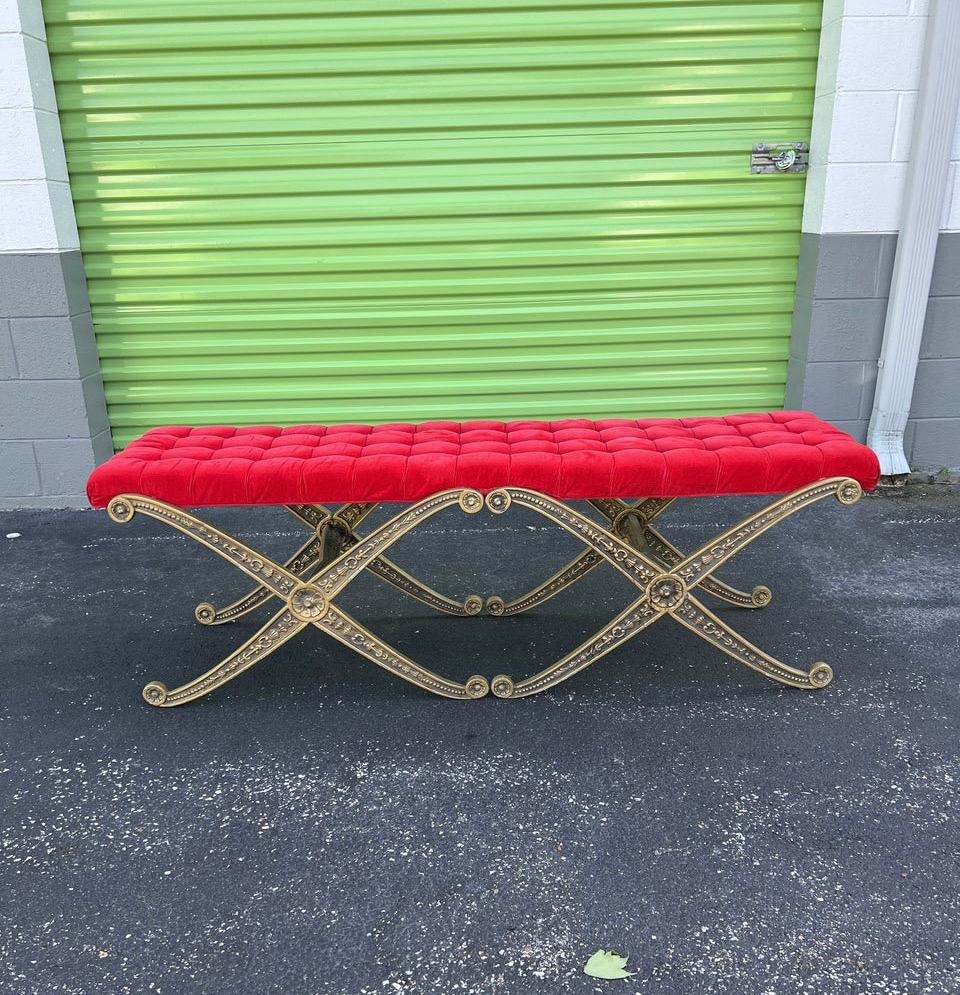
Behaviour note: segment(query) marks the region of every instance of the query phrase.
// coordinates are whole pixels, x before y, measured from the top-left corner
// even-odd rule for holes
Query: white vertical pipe
[[[914,386],[944,198],[952,139],[960,96],[960,0],[931,0],[926,31],[920,82],[897,246],[885,324],[874,403],[868,430],[867,444],[877,452],[884,476],[910,473],[903,446]]]

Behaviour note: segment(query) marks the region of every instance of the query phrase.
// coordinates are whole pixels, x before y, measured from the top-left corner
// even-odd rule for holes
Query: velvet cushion
[[[880,470],[875,454],[839,429],[806,412],[778,411],[769,413],[675,419],[431,422],[416,424],[275,427],[169,426],[152,429],[95,470],[89,479],[86,491],[93,506],[102,508],[118,493],[137,493],[181,506],[399,501],[408,503],[449,487],[470,487],[484,492],[507,485],[527,487],[560,499],[697,496],[786,492],[824,477],[851,476],[869,490],[876,485]]]

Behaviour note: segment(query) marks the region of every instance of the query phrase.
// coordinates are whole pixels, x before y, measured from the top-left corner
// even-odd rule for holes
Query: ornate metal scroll
[[[766,653],[739,635],[692,596],[688,596],[674,613],[675,620],[740,662],[770,678],[798,688],[821,688],[829,684],[833,676],[832,668],[826,663],[817,662],[806,672],[785,664]]]
[[[467,510],[484,506],[481,494],[465,488],[442,492],[415,504],[360,542],[356,542],[348,525],[366,514],[366,505],[353,516],[341,519],[309,506],[300,506],[295,513],[311,508],[301,516],[305,521],[316,521],[318,551],[311,545],[311,554],[321,560],[332,557],[313,578],[305,580],[213,526],[188,513],[159,501],[138,495],[121,495],[111,500],[107,513],[118,523],[128,523],[137,511],[161,520],[218,553],[260,584],[247,598],[262,601],[273,595],[285,600],[285,608],[220,663],[196,679],[171,690],[158,681],[149,683],[142,694],[150,705],[170,708],[205,695],[263,659],[307,625],[316,625],[363,656],[412,683],[445,697],[470,699],[484,696],[490,691],[486,679],[476,674],[463,684],[440,677],[396,651],[332,604],[333,598],[408,531],[442,509],[456,505]]]
[[[605,560],[601,554],[591,549],[584,552],[538,586],[520,597],[508,602],[497,596],[488,597],[485,604],[487,613],[496,616],[508,616],[527,611],[555,596],[585,576]]]
[[[533,510],[553,521],[603,557],[632,582],[639,586],[644,585],[660,572],[658,566],[615,536],[592,521],[564,504],[538,492],[519,488],[508,487],[503,489],[513,503]]]
[[[322,547],[318,537],[326,523],[340,524],[343,531],[342,548],[355,545],[361,541],[355,532],[356,527],[377,507],[378,503],[354,504],[345,505],[334,513],[320,505],[287,505],[288,510],[317,532],[285,564],[285,568],[299,577],[305,575],[316,563],[322,563]],[[455,616],[475,615],[482,611],[483,603],[475,594],[462,601],[447,597],[415,578],[387,558],[377,557],[366,569],[410,597],[436,610]],[[260,586],[224,608],[218,609],[206,602],[199,604],[195,612],[198,621],[206,625],[214,625],[235,620],[253,610],[274,596],[272,591]]]
[[[243,597],[221,609],[215,608],[212,604],[205,602],[198,605],[195,611],[196,620],[205,625],[217,625],[235,620],[252,611],[275,596],[275,592],[263,585],[259,585]],[[299,548],[296,552],[285,564],[285,568],[292,574],[299,577],[320,561],[323,550],[323,543],[319,535],[315,535]]]
[[[619,499],[595,499],[588,502],[613,524],[613,530],[665,570],[683,560],[684,555],[649,524],[675,502],[675,498],[652,498],[633,506]],[[498,596],[489,597],[486,602],[487,614],[499,616],[508,616],[527,611],[551,599],[584,577],[605,561],[603,557],[591,550],[586,550],[536,587],[520,596],[508,601]],[[770,603],[773,594],[767,586],[758,585],[749,593],[737,589],[716,578],[710,577],[703,583],[704,590],[727,603],[744,608],[761,608]],[[638,543],[634,535],[625,534],[624,524],[638,525],[642,541]]]
[[[442,677],[415,662],[380,639],[341,610],[331,608],[315,624],[323,631],[371,661],[402,679],[440,696],[457,699],[482,698],[489,692],[488,681],[477,674],[462,685]]]
[[[436,610],[455,616],[463,616],[479,614],[482,609],[482,601],[474,600],[477,596],[471,596],[463,601],[456,601],[438,592],[409,574],[384,557],[376,557],[367,568],[369,572],[390,584],[408,596]]]
[[[713,572],[723,563],[769,529],[790,515],[828,496],[834,496],[844,504],[853,504],[861,497],[862,489],[854,479],[839,478],[829,478],[797,490],[768,506],[722,534],[698,551],[692,554],[676,566],[675,571],[691,587]]]
[[[761,585],[756,586],[749,593],[734,588],[711,576],[706,576],[701,583],[703,589],[721,600],[738,607],[749,608],[761,608],[769,604],[772,599],[772,593],[768,587]],[[647,552],[663,565],[664,569],[671,569],[684,559],[683,554],[657,531],[648,526],[643,529]]]
[[[318,532],[324,523],[329,520],[332,514],[329,510],[319,505],[286,505],[287,509],[299,518],[309,526]]]
[[[657,573],[651,560],[638,551],[631,563],[611,534],[599,528],[590,529],[589,519],[545,496],[515,488],[505,488],[511,503],[526,506],[553,520],[601,554],[635,583],[645,576],[644,595],[573,652],[531,678],[517,682],[509,675],[500,674],[491,681],[492,692],[499,697],[514,697],[532,694],[561,682],[591,664],[641,629],[668,615],[737,660],[775,680],[798,688],[816,689],[828,686],[834,673],[827,663],[817,662],[807,671],[794,668],[763,652],[706,609],[690,592],[707,581],[713,570],[769,528],[792,513],[832,494],[844,504],[853,504],[863,493],[858,483],[850,478],[834,478],[803,487],[767,507],[672,567]]]
[[[159,707],[171,707],[192,701],[218,688],[265,658],[304,628],[306,623],[296,618],[289,609],[284,608],[252,636],[218,664],[199,677],[171,691],[161,682],[150,682],[143,690],[143,696],[147,703]]]
[[[297,584],[297,578],[284,568],[224,532],[192,515],[164,502],[138,495],[121,495],[114,498],[107,507],[108,514],[116,523],[125,524],[131,520],[137,511],[162,521],[199,542],[233,564],[276,595],[285,598]]]
[[[495,696],[503,698],[528,696],[545,690],[575,675],[630,639],[659,618],[659,613],[643,598],[631,605],[605,626],[560,660],[531,677],[515,683],[509,675],[497,675],[490,683]]]

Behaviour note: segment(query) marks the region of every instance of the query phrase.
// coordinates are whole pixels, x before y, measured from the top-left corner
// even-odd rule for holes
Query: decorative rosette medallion
[[[662,574],[652,579],[647,588],[647,592],[651,605],[659,611],[668,611],[674,609],[680,605],[686,596],[686,590],[685,585],[681,578],[673,574]]]
[[[327,609],[327,601],[320,589],[313,584],[299,584],[290,595],[288,603],[290,612],[299,620],[305,622],[312,622],[317,620],[325,614]]]

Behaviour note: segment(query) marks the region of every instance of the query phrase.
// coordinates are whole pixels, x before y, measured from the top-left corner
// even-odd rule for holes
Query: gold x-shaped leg
[[[340,532],[340,550],[347,549],[361,541],[354,529],[379,505],[375,503],[348,503],[333,513],[322,505],[304,504],[286,506],[299,520],[314,530],[314,534],[285,562],[284,567],[298,577],[304,576],[324,560],[324,528],[334,525]],[[470,595],[462,601],[449,598],[408,574],[389,559],[381,556],[374,559],[366,568],[373,574],[419,602],[444,613],[456,616],[478,615],[483,609],[483,600],[477,595]],[[238,600],[220,609],[207,602],[200,603],[195,610],[196,619],[203,625],[217,625],[236,620],[273,598],[276,594],[261,583]]]
[[[612,524],[612,531],[626,540],[666,571],[683,560],[683,554],[650,524],[674,502],[674,498],[645,499],[633,507],[620,499],[603,499],[587,501]],[[509,616],[527,611],[551,599],[584,577],[605,561],[595,550],[588,548],[535,588],[510,601],[494,596],[486,599],[485,606],[487,613],[497,616]],[[761,608],[769,604],[773,595],[768,587],[759,584],[749,593],[737,589],[712,576],[702,582],[703,589],[715,597],[729,604],[746,608]]]
[[[500,698],[534,695],[569,678],[667,615],[742,663],[775,680],[801,689],[825,688],[834,674],[827,663],[818,662],[805,671],[785,664],[749,642],[706,608],[691,592],[703,584],[727,560],[780,521],[824,497],[835,496],[842,504],[854,504],[862,494],[861,486],[852,478],[829,478],[799,489],[757,512],[665,571],[660,563],[571,508],[544,495],[519,488],[506,488],[487,494],[487,506],[496,513],[502,513],[513,504],[536,511],[564,528],[630,580],[643,593],[614,619],[550,667],[518,683],[504,673],[491,679],[491,691]]]
[[[285,606],[262,627],[221,662],[197,678],[172,690],[158,681],[146,685],[142,694],[148,703],[162,708],[180,705],[209,693],[260,661],[311,623],[394,675],[443,697],[466,699],[484,697],[490,688],[483,676],[470,677],[464,684],[441,677],[388,645],[334,604],[334,598],[406,533],[441,510],[455,505],[472,514],[483,507],[483,496],[477,491],[461,488],[441,492],[416,503],[360,541],[337,553],[306,581],[221,530],[176,507],[145,496],[130,494],[116,496],[108,505],[108,513],[115,522],[126,524],[139,512],[164,522],[222,556],[283,602]],[[319,538],[326,549],[333,549],[337,527],[328,522]]]

